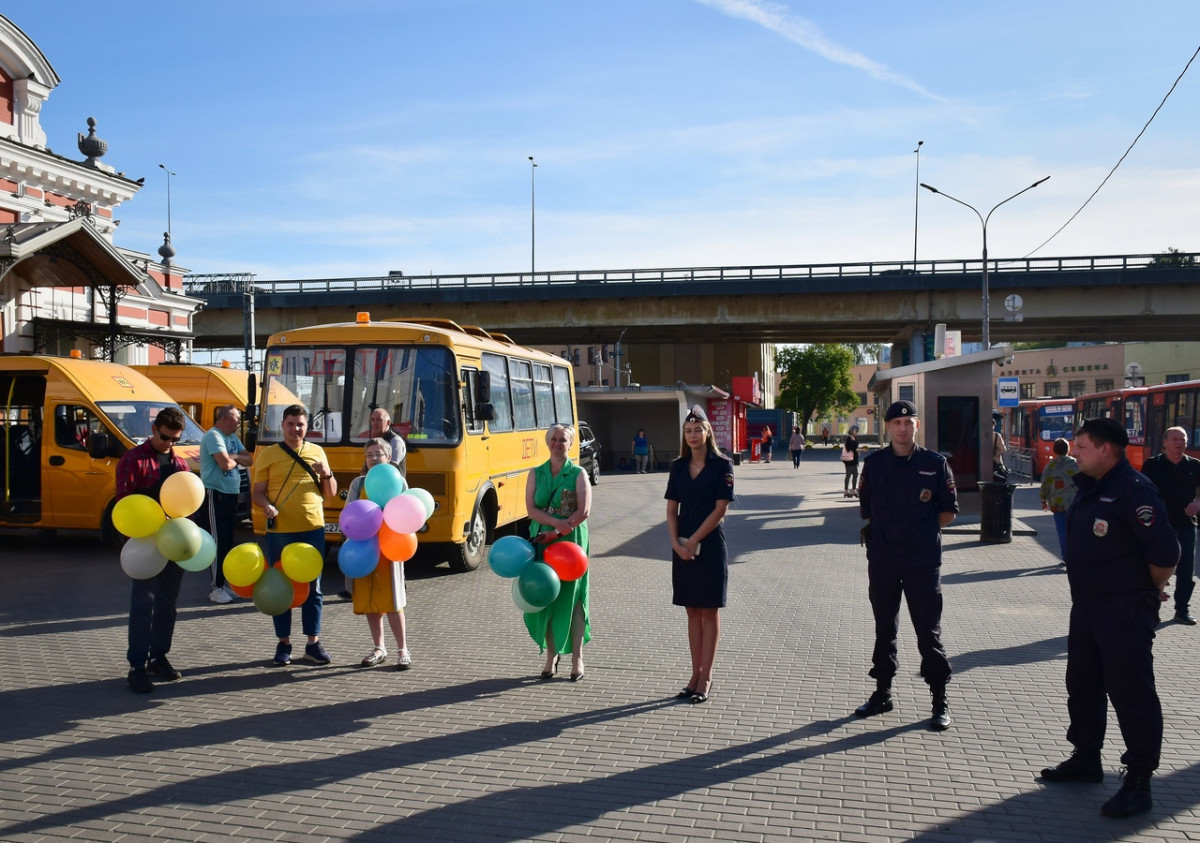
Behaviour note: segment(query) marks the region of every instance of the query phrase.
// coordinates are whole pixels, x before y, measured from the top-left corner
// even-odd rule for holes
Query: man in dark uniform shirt
[[[940,638],[940,622],[943,604],[940,584],[941,528],[950,523],[959,511],[953,475],[944,456],[916,445],[915,438],[919,425],[915,404],[900,400],[889,407],[884,417],[890,445],[869,456],[864,462],[859,484],[860,514],[868,522],[862,533],[867,545],[869,596],[874,616],[875,639],[870,676],[876,680],[876,691],[854,714],[864,718],[893,710],[891,685],[898,667],[897,642],[901,595],[906,599],[916,632],[921,660],[920,673],[930,688],[932,699],[931,729],[942,731],[951,725],[945,691],[952,669]]]
[[[1187,432],[1181,427],[1172,427],[1164,432],[1163,452],[1143,464],[1142,471],[1155,485],[1164,499],[1170,523],[1180,544],[1180,559],[1177,567],[1174,600],[1174,617],[1177,622],[1189,626],[1197,623],[1190,614],[1189,605],[1194,589],[1194,559],[1195,555],[1197,514],[1200,510],[1200,460],[1189,457],[1185,452],[1188,444]]]
[[[1111,699],[1126,747],[1121,759],[1126,768],[1122,787],[1100,810],[1107,817],[1125,817],[1143,813],[1152,807],[1149,780],[1159,763],[1163,733],[1162,708],[1155,688],[1152,647],[1164,587],[1174,570],[1180,550],[1158,490],[1124,458],[1129,436],[1114,418],[1087,419],[1076,434],[1074,452],[1080,471],[1073,479],[1079,490],[1068,512],[1065,558],[1072,599],[1069,626],[1066,677],[1070,723],[1066,738],[1075,748],[1071,756],[1055,767],[1041,770],[1043,780],[1057,782],[1100,782],[1103,778],[1101,754],[1107,720],[1107,697]]]

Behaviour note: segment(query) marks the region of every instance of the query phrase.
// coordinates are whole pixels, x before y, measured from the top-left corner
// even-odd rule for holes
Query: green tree
[[[1155,256],[1155,258],[1147,264],[1147,268],[1176,267],[1191,267],[1196,265],[1194,256],[1183,253],[1179,250],[1172,247],[1168,247],[1168,251]]]
[[[859,398],[853,387],[851,372],[856,356],[853,347],[837,344],[815,344],[807,346],[781,348],[776,355],[776,369],[782,373],[778,405],[798,413],[803,425],[813,418],[814,414],[819,417],[850,412],[859,406]]]
[[[851,349],[854,356],[854,365],[861,365],[867,363],[877,363],[881,357],[883,345],[879,343],[863,343],[859,344],[851,344],[847,346]]]

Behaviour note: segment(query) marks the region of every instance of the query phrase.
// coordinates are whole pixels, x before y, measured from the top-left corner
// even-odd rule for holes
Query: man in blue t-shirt
[[[233,598],[225,586],[223,571],[223,560],[233,545],[241,480],[240,466],[245,467],[251,464],[253,457],[244,447],[235,433],[241,422],[241,412],[232,404],[218,408],[214,426],[206,432],[202,440],[200,452],[201,477],[206,493],[206,501],[197,514],[199,523],[212,534],[217,548],[216,557],[212,565],[210,599],[213,603],[229,603]]]

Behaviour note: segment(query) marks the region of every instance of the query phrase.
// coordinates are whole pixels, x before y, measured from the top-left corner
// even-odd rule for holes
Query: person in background
[[[397,647],[396,661],[398,670],[408,670],[412,664],[412,658],[407,646],[405,613],[406,597],[404,565],[381,556],[376,567],[369,575],[355,579],[352,590],[354,605],[354,613],[366,616],[373,647],[361,663],[361,667],[373,667],[386,661],[388,654],[383,641],[383,617],[385,613]],[[352,501],[365,497],[364,483],[367,472],[374,466],[390,462],[392,453],[389,443],[380,436],[366,441],[364,448],[364,464],[359,476],[352,480],[347,490],[347,500]]]
[[[323,500],[337,495],[337,483],[328,467],[327,457],[320,446],[306,440],[308,410],[299,403],[285,407],[282,416],[283,442],[259,449],[254,462],[253,503],[264,510],[266,521],[266,551],[268,564],[278,565],[283,547],[294,542],[303,542],[311,545],[324,555],[325,539]],[[323,601],[319,575],[301,607],[302,629],[308,640],[303,658],[319,665],[329,665],[331,658],[320,641]],[[278,642],[273,661],[274,666],[286,666],[292,662],[291,630],[293,613],[290,609],[272,618]]]
[[[181,673],[173,667],[167,657],[171,648],[177,612],[176,607],[184,569],[169,561],[161,572],[152,578],[132,581],[127,658],[130,668],[127,678],[128,687],[135,693],[148,693],[155,690],[151,677],[167,682],[181,679]],[[163,483],[174,473],[188,471],[186,462],[174,454],[173,447],[181,438],[186,422],[182,410],[173,406],[159,411],[153,423],[151,436],[122,456],[116,467],[116,500],[132,494],[143,494],[158,501]]]
[[[407,447],[403,437],[393,429],[391,416],[387,410],[381,407],[376,407],[371,413],[369,420],[369,433],[372,438],[382,438],[389,445],[390,457],[388,461],[399,468],[404,474]]]
[[[829,428],[826,424],[822,429],[822,445],[827,447],[828,443],[830,434]]]
[[[531,521],[530,536],[540,560],[547,544],[564,539],[580,546],[586,555],[590,550],[587,520],[590,514],[591,489],[586,473],[567,456],[575,437],[574,427],[556,423],[548,429],[545,437],[550,453],[550,459],[529,471],[526,490],[526,508]],[[560,655],[569,653],[572,657],[570,680],[576,682],[583,678],[585,669],[581,649],[591,638],[589,602],[589,572],[585,572],[578,580],[562,582],[558,597],[541,611],[524,614],[525,625],[531,637],[546,654],[541,680],[551,679],[557,671]]]
[[[636,435],[632,441],[632,452],[634,456],[636,473],[641,474],[647,473],[647,468],[649,453],[649,446],[644,429],[639,428]]]
[[[241,411],[233,405],[225,405],[217,408],[214,426],[207,431],[201,441],[200,454],[201,477],[205,490],[205,501],[197,515],[199,525],[210,532],[216,543],[216,556],[211,567],[209,600],[221,604],[228,603],[234,598],[224,584],[223,561],[234,544],[234,534],[238,519],[238,502],[241,489],[241,473],[238,468],[251,466],[253,456],[244,447],[235,432],[241,422]]]
[[[1003,458],[1008,449],[1001,432],[1002,422],[1002,415],[997,411],[993,411],[993,421],[994,425],[992,435],[993,459],[993,482],[1007,482],[1008,471]]]
[[[844,487],[844,497],[857,497],[858,493],[857,488],[859,468],[858,453],[859,444],[856,436],[860,429],[856,426],[851,426],[843,442],[841,453],[841,460],[845,468]]]
[[[766,463],[771,463],[771,454],[773,442],[773,434],[771,429],[768,425],[764,425],[761,434],[761,445],[763,461]]]
[[[1070,443],[1067,439],[1059,438],[1053,444],[1052,449],[1055,456],[1049,461],[1043,470],[1041,484],[1039,492],[1043,510],[1049,511],[1053,514],[1060,550],[1060,564],[1065,565],[1067,511],[1074,500],[1077,488],[1073,478],[1079,471],[1078,462],[1069,455]]]
[[[1111,418],[1086,419],[1075,435],[1074,450],[1080,471],[1073,479],[1079,490],[1068,512],[1066,562],[1072,602],[1067,641],[1066,685],[1069,726],[1066,739],[1075,747],[1070,757],[1056,766],[1040,771],[1043,781],[1100,783],[1104,776],[1101,755],[1108,719],[1108,702],[1111,698],[1126,749],[1120,760],[1126,765],[1121,789],[1100,808],[1103,815],[1118,818],[1144,813],[1152,808],[1150,778],[1159,765],[1164,727],[1161,703],[1156,690],[1152,650],[1160,603],[1166,600],[1164,589],[1179,559],[1179,547],[1161,496],[1153,483],[1131,466],[1124,453],[1129,439],[1123,424]]]
[[[805,449],[805,438],[799,426],[794,426],[789,442],[789,449],[792,459],[794,468],[799,468],[800,463]]]
[[[898,400],[886,410],[884,425],[890,444],[870,454],[864,461],[859,484],[860,515],[868,521],[861,534],[867,546],[869,594],[874,620],[874,644],[870,676],[876,680],[876,691],[854,713],[863,718],[893,710],[891,686],[898,667],[897,647],[900,603],[903,595],[915,630],[921,659],[920,673],[930,689],[932,704],[931,730],[942,731],[950,727],[946,689],[952,669],[941,639],[942,592],[940,583],[941,529],[951,522],[959,510],[953,474],[944,456],[921,447],[914,441],[920,424],[915,404]]]
[[[1188,443],[1187,432],[1181,427],[1171,427],[1164,432],[1162,452],[1145,462],[1141,470],[1157,487],[1164,500],[1170,522],[1180,546],[1180,556],[1176,572],[1174,603],[1174,619],[1182,625],[1196,625],[1196,620],[1190,615],[1189,606],[1194,589],[1195,552],[1197,529],[1197,515],[1200,511],[1200,461],[1185,454]]]
[[[686,608],[692,672],[687,684],[676,696],[696,704],[706,703],[712,692],[712,677],[720,634],[720,609],[727,605],[728,555],[723,529],[723,521],[730,502],[734,499],[733,461],[721,453],[715,442],[713,430],[703,410],[696,405],[684,419],[680,456],[672,462],[666,493],[666,517],[672,552],[673,603]]]

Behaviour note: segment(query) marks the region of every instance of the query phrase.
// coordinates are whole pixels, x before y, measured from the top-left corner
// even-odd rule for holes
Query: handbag
[[[841,461],[849,463],[855,461],[856,452],[847,449],[843,446],[840,457]]]

